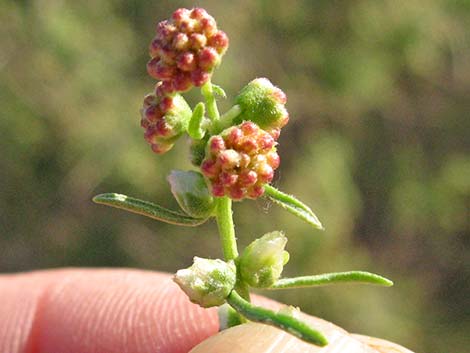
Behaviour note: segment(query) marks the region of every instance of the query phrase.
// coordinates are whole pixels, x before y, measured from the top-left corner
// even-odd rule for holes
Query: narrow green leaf
[[[96,203],[118,208],[134,213],[140,214],[147,217],[172,224],[186,226],[196,226],[204,223],[207,219],[202,219],[194,218],[185,214],[167,209],[151,202],[141,200],[124,195],[113,193],[108,193],[95,196],[92,200]]]
[[[265,190],[265,195],[271,200],[278,205],[282,207],[288,211],[311,225],[317,229],[324,230],[323,226],[317,217],[310,208],[294,197],[294,196],[284,193],[270,185],[264,186]]]
[[[265,289],[283,289],[298,288],[320,286],[343,283],[360,283],[386,286],[388,287],[393,285],[392,281],[379,275],[362,271],[350,271],[346,272],[330,273],[324,274],[291,278],[284,278],[277,281],[270,287]]]
[[[203,138],[205,134],[205,130],[202,127],[205,111],[205,107],[204,103],[200,102],[195,106],[195,107],[191,118],[189,124],[187,131],[189,135],[192,139],[199,140]]]
[[[225,92],[222,88],[223,87],[217,86],[219,85],[212,84],[212,88],[214,93],[215,94],[225,99],[227,96]]]
[[[252,305],[252,304],[242,298],[237,292],[233,290],[227,299],[227,302],[237,311],[248,319],[253,321],[262,323],[277,327],[303,340],[320,346],[324,346],[328,344],[328,342],[324,335],[307,324],[290,314],[281,312],[275,312],[265,308]]]

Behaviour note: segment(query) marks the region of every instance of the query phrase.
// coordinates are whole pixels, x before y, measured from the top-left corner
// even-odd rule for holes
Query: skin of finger
[[[0,277],[0,346],[0,352],[19,353],[39,353],[43,352],[66,353],[135,353],[147,352],[186,353],[198,343],[217,332],[218,321],[215,309],[203,309],[191,303],[172,281],[170,276],[166,274],[133,270],[70,270],[50,271]]]
[[[355,334],[351,335],[356,339],[357,339],[372,347],[381,353],[413,353],[413,352],[395,343],[385,340],[373,337],[366,336]]]
[[[301,340],[288,333],[277,328],[262,324],[252,323],[237,326],[224,331],[206,340],[193,349],[190,353],[288,353],[296,352],[309,353],[337,353],[341,352],[356,353],[376,353],[380,352],[348,334],[345,330],[323,320],[303,315],[302,318],[307,321],[314,327],[326,335],[329,343],[326,347],[319,347],[308,343]]]

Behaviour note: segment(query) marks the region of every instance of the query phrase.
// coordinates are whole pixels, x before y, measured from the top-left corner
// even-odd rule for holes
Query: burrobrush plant
[[[288,307],[277,312],[250,304],[250,288],[279,289],[315,286],[348,282],[358,282],[389,286],[393,283],[384,277],[361,271],[341,272],[291,278],[281,278],[283,267],[290,258],[285,249],[287,238],[282,231],[270,232],[255,240],[239,254],[232,217],[232,202],[265,197],[315,228],[324,228],[310,208],[296,198],[280,191],[270,184],[280,163],[277,147],[277,141],[283,127],[288,123],[289,115],[286,109],[286,94],[265,78],[256,78],[241,89],[231,109],[220,116],[217,106],[217,98],[226,97],[222,88],[211,83],[213,71],[220,63],[229,43],[227,35],[218,28],[214,19],[202,8],[186,9],[182,8],[175,11],[170,19],[158,23],[149,51],[151,58],[147,65],[147,71],[157,82],[154,91],[145,96],[141,112],[141,126],[145,130],[144,137],[156,154],[167,153],[181,136],[187,135],[191,141],[189,155],[195,170],[189,171],[173,170],[168,177],[172,193],[181,208],[178,212],[153,203],[114,193],[101,194],[94,198],[94,202],[123,209],[169,223],[184,226],[197,226],[213,218],[217,223],[225,260],[194,257],[193,265],[176,273],[174,280],[188,296],[191,301],[203,307],[219,306],[220,328],[224,329],[250,320],[276,326],[306,341],[322,346],[328,344],[325,336],[299,319],[296,308]],[[192,109],[181,94],[198,87],[204,99]]]

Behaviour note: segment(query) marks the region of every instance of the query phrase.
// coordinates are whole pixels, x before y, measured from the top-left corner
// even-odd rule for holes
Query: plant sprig
[[[325,336],[297,317],[295,310],[275,312],[250,303],[250,288],[261,288],[270,290],[308,287],[344,283],[360,283],[392,286],[392,281],[378,275],[361,271],[354,271],[288,278],[281,278],[282,270],[290,258],[285,248],[288,238],[281,232],[270,232],[255,240],[239,253],[233,219],[232,202],[264,196],[287,211],[319,230],[325,230],[313,210],[295,197],[285,193],[270,185],[280,161],[277,151],[277,142],[282,128],[288,123],[289,115],[285,107],[286,95],[266,78],[259,78],[252,81],[241,90],[230,109],[221,115],[217,105],[217,97],[226,98],[225,90],[211,82],[213,71],[219,64],[228,46],[228,36],[218,29],[214,19],[201,8],[176,10],[169,21],[158,23],[156,36],[150,46],[151,59],[147,65],[148,73],[158,80],[155,91],[144,97],[141,125],[145,130],[145,138],[155,153],[160,154],[168,152],[182,135],[187,134],[191,141],[191,161],[198,170],[188,171],[173,170],[168,177],[172,193],[181,208],[178,212],[153,203],[114,193],[101,194],[92,199],[96,203],[118,208],[171,224],[197,227],[213,217],[217,223],[224,260],[195,258],[192,266],[177,272],[174,279],[191,301],[204,307],[219,306],[228,314],[221,324],[224,328],[243,323],[249,320],[276,326],[308,342],[321,346],[328,344]],[[181,94],[195,87],[199,87],[204,100],[191,109]]]

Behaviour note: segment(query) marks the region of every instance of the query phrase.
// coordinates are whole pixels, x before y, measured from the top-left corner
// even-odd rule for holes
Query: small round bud
[[[191,52],[183,52],[177,59],[177,66],[180,70],[185,71],[192,71],[196,69],[197,65],[196,59],[193,53]]]
[[[236,282],[236,271],[235,266],[218,259],[213,260],[194,257],[194,262],[192,266],[186,269],[178,270],[173,279],[189,297],[190,301],[205,308],[222,305],[234,287]]]
[[[252,242],[244,251],[240,257],[239,262],[239,268],[242,277],[250,286],[262,288],[268,287],[275,283],[280,277],[284,266],[288,260],[288,253],[284,250],[287,242],[287,239],[282,232],[275,231],[267,234]]]
[[[236,99],[237,104],[241,107],[242,113],[233,120],[236,125],[244,120],[249,120],[254,122],[263,129],[270,132],[273,131],[272,137],[276,140],[279,133],[279,129],[283,127],[288,121],[288,113],[285,107],[286,99],[286,95],[280,89],[276,87],[266,78],[257,78],[244,87],[239,94]]]
[[[210,217],[215,207],[215,202],[205,182],[204,178],[200,173],[193,171],[187,171],[173,170],[168,177],[172,193],[182,210],[192,217],[204,219]]]
[[[223,55],[227,49],[229,44],[229,40],[228,37],[225,32],[221,31],[219,31],[213,35],[209,40],[209,45],[215,48],[219,54]]]

